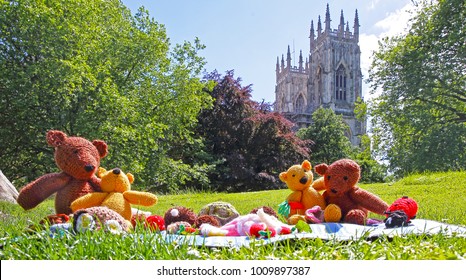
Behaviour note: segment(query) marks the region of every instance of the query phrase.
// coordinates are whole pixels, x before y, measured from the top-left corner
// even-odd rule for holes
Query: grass
[[[440,234],[428,236],[410,235],[392,238],[382,237],[373,241],[368,241],[363,239],[344,242],[326,241],[319,239],[289,240],[263,246],[253,243],[250,248],[244,247],[238,249],[197,247],[188,244],[170,243],[163,242],[160,235],[139,228],[135,234],[120,236],[97,232],[76,235],[66,234],[60,237],[50,237],[46,231],[29,233],[26,229],[47,215],[54,213],[52,199],[41,204],[33,210],[25,211],[18,205],[5,202],[0,202],[0,259],[5,260],[124,260],[160,259],[165,260],[191,259],[226,260],[266,260],[270,259],[291,260],[332,260],[336,259],[351,260],[390,259],[402,260],[413,259],[419,260],[434,259],[466,259],[466,238],[457,236],[447,236]],[[376,194],[389,203],[402,196],[406,195],[416,200],[419,205],[418,218],[435,220],[466,226],[466,172],[444,172],[409,176],[397,182],[388,184],[369,184],[360,186]],[[155,206],[143,209],[162,216],[169,207],[179,205],[190,207],[197,213],[205,204],[216,201],[225,201],[231,203],[241,214],[245,214],[254,208],[267,205],[276,209],[288,194],[289,189],[244,193],[190,193],[159,196],[159,201]],[[373,218],[384,218],[373,214]]]

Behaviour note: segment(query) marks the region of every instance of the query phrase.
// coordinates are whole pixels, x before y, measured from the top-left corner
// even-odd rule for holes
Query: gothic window
[[[346,100],[347,98],[347,78],[345,73],[345,69],[343,65],[340,65],[338,69],[335,74],[335,99],[338,100]]]
[[[300,94],[296,100],[295,105],[295,106],[296,113],[304,113],[305,111],[305,107],[306,103],[304,98],[302,94]]]

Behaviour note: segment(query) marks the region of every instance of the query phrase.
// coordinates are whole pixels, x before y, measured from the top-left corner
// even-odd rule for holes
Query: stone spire
[[[343,37],[345,25],[344,21],[344,17],[343,10],[341,10],[340,21],[338,28],[338,35],[342,37]]]
[[[287,63],[286,67],[289,68],[291,67],[291,56],[290,47],[288,44],[287,57]]]
[[[329,4],[327,3],[326,13],[325,22],[325,30],[326,32],[330,31],[330,21],[331,23],[329,8]]]
[[[300,50],[299,61],[299,71],[302,72],[303,70],[303,61],[302,50]]]
[[[319,14],[318,21],[317,32],[317,36],[321,36],[320,35],[322,31],[322,28],[320,15]]]
[[[358,11],[356,8],[355,14],[354,25],[353,29],[354,27],[354,37],[356,41],[359,41],[359,29],[360,25],[359,24]]]
[[[310,37],[310,49],[312,50],[315,46],[315,38],[314,27],[312,19],[311,21],[310,34],[309,39]]]

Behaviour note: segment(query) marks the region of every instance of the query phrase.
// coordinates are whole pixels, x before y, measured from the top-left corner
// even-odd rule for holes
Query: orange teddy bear
[[[324,218],[326,222],[344,222],[363,225],[366,222],[368,210],[383,216],[389,205],[377,196],[357,186],[361,174],[360,166],[354,161],[350,159],[340,159],[329,165],[325,164],[320,164],[314,167],[317,174],[324,176],[314,182],[313,187],[318,190],[324,190],[323,196],[327,204],[324,213]]]
[[[289,208],[288,218],[294,215],[304,215],[305,211],[315,206],[320,206],[323,210],[326,205],[324,198],[320,193],[311,186],[313,182],[313,176],[311,163],[307,160],[304,160],[301,165],[297,164],[292,166],[285,172],[280,173],[279,176],[280,180],[285,183],[292,193],[288,195],[285,202]]]
[[[132,210],[131,205],[133,204],[145,206],[151,206],[157,203],[158,197],[151,193],[131,190],[131,185],[134,181],[134,176],[130,173],[124,174],[118,167],[108,171],[101,167],[99,167],[98,175],[101,179],[101,192],[96,192],[88,194],[77,199],[71,204],[71,207],[74,212],[80,209],[98,206],[105,206],[115,211],[128,221],[130,221],[132,217]]]

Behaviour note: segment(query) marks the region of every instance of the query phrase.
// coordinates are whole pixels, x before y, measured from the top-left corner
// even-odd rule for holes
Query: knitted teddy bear
[[[61,171],[60,173],[52,173],[46,174],[29,183],[20,190],[17,200],[18,204],[26,210],[32,209],[56,192],[55,201],[55,210],[57,214],[72,214],[70,206],[73,201],[79,197],[92,192],[100,190],[100,179],[94,175],[100,164],[100,160],[107,155],[107,145],[104,141],[98,140],[91,142],[81,137],[68,137],[64,132],[56,130],[49,130],[46,135],[47,144],[55,148],[54,157],[56,164]]]
[[[315,166],[315,172],[323,176],[314,182],[313,187],[319,190],[324,189],[323,196],[328,206],[324,210],[324,218],[326,222],[337,222],[341,221],[356,224],[365,224],[367,218],[368,210],[383,216],[389,205],[377,196],[357,186],[361,174],[360,166],[354,161],[350,159],[340,159],[329,165],[325,164],[326,163]]]
[[[293,192],[288,195],[284,204],[282,203],[279,212],[288,218],[294,215],[304,215],[305,211],[315,206],[319,206],[323,209],[327,205],[322,195],[310,185],[313,183],[313,176],[311,163],[305,159],[301,165],[297,164],[292,166],[285,172],[280,173],[279,177],[282,182],[286,183],[287,187]]]
[[[157,203],[157,196],[151,193],[131,190],[131,185],[134,181],[134,176],[130,173],[124,174],[118,167],[108,171],[100,166],[98,173],[98,175],[101,179],[101,192],[90,193],[77,199],[71,204],[71,208],[74,212],[80,209],[96,206],[105,206],[115,211],[125,218],[126,220],[131,221],[132,215],[132,211],[131,204],[146,206],[151,206]]]

